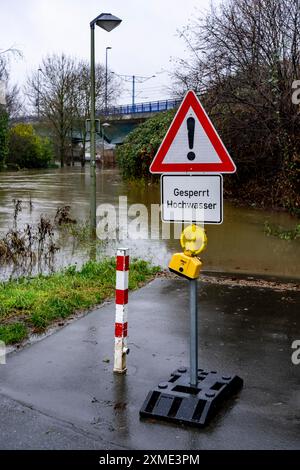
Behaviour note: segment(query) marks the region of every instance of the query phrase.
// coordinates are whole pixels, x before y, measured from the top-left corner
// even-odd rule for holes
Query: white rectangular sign
[[[185,174],[173,175],[165,174],[161,176],[161,192],[162,220],[166,222],[202,222],[206,224],[221,224],[223,221],[223,180],[222,175],[218,174],[189,175]]]

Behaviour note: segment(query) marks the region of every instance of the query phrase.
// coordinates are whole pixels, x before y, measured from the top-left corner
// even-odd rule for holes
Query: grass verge
[[[74,265],[61,272],[46,276],[26,277],[6,282],[0,283],[0,339],[7,344],[17,343],[27,338],[31,332],[41,332],[56,321],[65,319],[76,311],[81,311],[95,306],[112,297],[115,289],[115,259],[109,258],[99,262],[88,261],[78,272]],[[130,266],[129,289],[136,289],[152,278],[159,272],[160,268],[142,260],[133,260]]]

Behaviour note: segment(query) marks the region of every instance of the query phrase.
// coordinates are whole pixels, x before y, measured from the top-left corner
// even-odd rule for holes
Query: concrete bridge
[[[125,120],[132,121],[142,121],[150,117],[154,114],[176,108],[181,104],[181,100],[173,99],[168,99],[162,100],[132,104],[113,106],[109,107],[107,110],[101,109],[96,111],[97,117],[101,117],[102,122],[104,116],[106,120],[115,121]],[[42,118],[39,119],[37,115],[25,115],[14,119],[13,122],[38,123]]]
[[[132,104],[109,107],[105,113],[104,110],[100,110],[95,114],[100,117],[100,122],[103,123],[103,119],[111,125],[105,129],[105,133],[111,142],[117,145],[122,144],[126,136],[137,126],[151,117],[155,114],[176,108],[180,105],[181,100],[170,99],[168,100],[162,100]]]
[[[157,113],[163,112],[168,110],[177,108],[180,104],[182,100],[170,99],[160,100],[133,104],[114,106],[110,107],[105,111],[102,109],[96,111],[96,117],[100,119],[100,123],[107,122],[111,125],[105,130],[105,140],[112,144],[117,145],[122,144],[127,135],[138,125]],[[36,125],[42,122],[43,117],[38,118],[38,115],[27,115],[14,119],[13,122],[24,122]],[[72,139],[80,141],[82,137],[78,136],[78,132],[75,128],[72,133]],[[102,138],[102,134],[100,133],[98,138]]]

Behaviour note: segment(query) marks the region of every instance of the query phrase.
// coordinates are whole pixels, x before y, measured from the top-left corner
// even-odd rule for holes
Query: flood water
[[[236,272],[273,275],[296,278],[300,278],[300,240],[288,241],[272,236],[268,237],[264,232],[265,221],[289,229],[294,228],[297,220],[285,213],[260,210],[253,208],[236,207],[225,200],[223,225],[207,225],[208,245],[202,256],[205,271]],[[71,205],[71,216],[80,221],[88,220],[89,212],[90,169],[88,165],[84,170],[78,167],[40,171],[7,172],[0,174],[0,231],[3,235],[13,224],[14,199],[23,200],[23,208],[18,217],[18,226],[37,222],[41,214],[54,218],[58,206]],[[117,169],[97,169],[97,205],[105,203],[118,206],[119,196],[127,196],[129,204],[145,204],[150,211],[151,204],[160,204],[160,186],[126,185],[121,179]],[[132,256],[146,258],[166,268],[171,254],[181,250],[178,239],[162,239],[160,230],[152,228],[152,239],[148,236],[151,232],[150,219],[149,226],[141,229],[144,239],[136,240],[131,239],[118,241],[112,240],[98,249],[100,257],[104,253],[113,254],[118,246],[128,246]],[[88,259],[89,251],[86,246],[76,245],[67,237],[59,239],[60,249],[55,258],[56,269],[62,266],[83,262]],[[7,278],[10,271],[7,266],[0,266],[0,277]],[[31,198],[32,209],[28,202]]]

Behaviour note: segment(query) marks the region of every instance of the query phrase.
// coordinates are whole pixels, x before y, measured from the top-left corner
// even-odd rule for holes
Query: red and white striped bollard
[[[129,352],[127,345],[128,321],[128,292],[129,258],[129,250],[126,248],[120,248],[117,250],[116,265],[116,307],[115,330],[114,370],[115,373],[126,373],[126,357]]]

